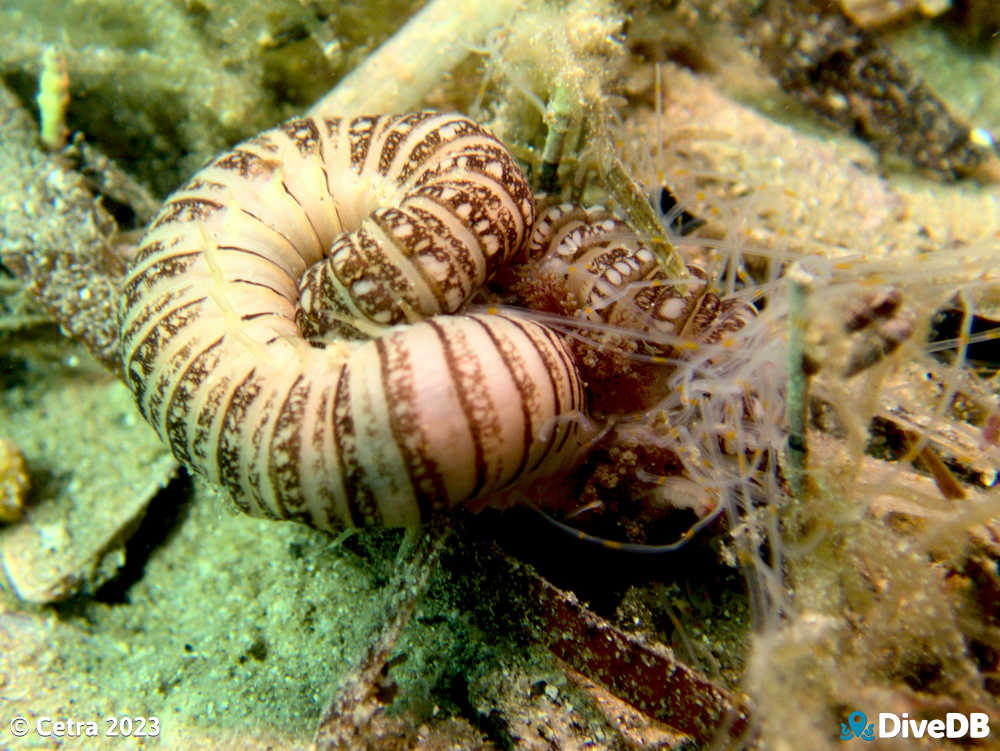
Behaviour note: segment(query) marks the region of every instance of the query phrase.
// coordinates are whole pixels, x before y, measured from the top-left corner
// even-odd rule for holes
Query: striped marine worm
[[[495,498],[514,488],[564,472],[576,462],[588,438],[583,386],[571,354],[554,331],[518,315],[455,314],[493,273],[523,250],[534,221],[534,200],[523,174],[502,144],[474,122],[455,114],[420,113],[377,117],[293,119],[221,155],[170,196],[146,234],[123,284],[119,315],[124,376],[144,416],[185,465],[225,488],[240,508],[255,515],[301,521],[323,530],[348,525],[414,525],[439,509]]]
[[[693,346],[713,345],[742,328],[757,315],[754,308],[737,297],[721,298],[713,292],[704,272],[695,266],[688,266],[689,278],[669,279],[656,255],[623,220],[602,207],[582,208],[567,204],[551,204],[542,209],[534,225],[524,256],[530,267],[524,274],[558,280],[582,317],[599,324],[610,324],[609,331],[630,336],[640,345],[651,352],[658,351],[657,360],[683,356],[673,344],[689,349]]]
[[[714,344],[752,318],[753,308],[735,299],[720,300],[697,271],[683,286],[665,276],[656,257],[621,220],[603,210],[549,205],[536,222],[534,199],[522,173],[504,146],[476,123],[458,115],[423,112],[382,117],[294,119],[249,141],[216,159],[168,198],[143,240],[124,283],[120,309],[121,355],[125,376],[143,414],[185,465],[225,488],[239,507],[250,514],[300,521],[324,530],[347,525],[414,525],[439,510],[466,504],[502,503],[516,491],[573,469],[593,436],[584,391],[644,391],[650,371],[632,369],[635,385],[615,370],[608,380],[591,367],[595,348],[568,344],[547,324],[544,313],[457,314],[484,283],[506,266],[529,279],[553,279],[570,312],[603,330],[626,334],[657,364],[681,356],[674,343]]]

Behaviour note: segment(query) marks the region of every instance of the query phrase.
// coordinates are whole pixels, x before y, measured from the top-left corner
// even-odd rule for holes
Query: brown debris
[[[490,751],[500,746],[542,751],[586,749],[675,749],[693,740],[705,743],[717,738],[744,739],[750,724],[748,702],[674,658],[670,648],[639,635],[625,633],[578,602],[573,594],[559,590],[524,564],[500,552],[494,544],[482,552],[496,564],[495,573],[533,614],[528,618],[530,641],[548,650],[556,659],[554,672],[537,673],[537,659],[506,658],[493,669],[479,674],[467,687],[471,713],[465,717],[417,717],[407,711],[387,712],[397,690],[390,673],[399,656],[389,659],[429,577],[442,542],[431,535],[417,543],[416,551],[390,585],[384,618],[357,667],[341,685],[319,724],[314,751],[352,750],[471,749]]]
[[[769,0],[764,11],[767,22],[758,27],[762,58],[783,87],[810,108],[853,131],[884,156],[898,154],[923,171],[943,181],[969,177],[994,180],[1000,176],[997,153],[975,141],[969,127],[953,116],[942,100],[872,34],[855,25],[841,10],[818,0]]]
[[[37,144],[34,123],[8,89],[0,84],[0,116],[6,148],[0,150],[0,262],[28,285],[45,310],[60,323],[65,334],[80,339],[105,366],[117,370],[117,286],[126,266],[116,220],[89,189],[86,178],[68,167],[59,155],[47,154]]]
[[[587,677],[565,665],[564,672],[572,684],[584,690],[618,730],[631,748],[652,750],[684,748],[690,741],[690,736],[679,733],[664,724],[644,714]]]
[[[144,226],[151,222],[159,209],[161,202],[148,191],[142,184],[94,145],[87,142],[82,133],[77,132],[69,146],[60,155],[73,164],[94,192],[108,197],[133,211],[138,225]]]
[[[438,731],[433,742],[426,727],[419,727],[405,716],[386,716],[385,711],[396,691],[388,674],[392,664],[390,656],[404,627],[409,621],[429,582],[447,537],[447,529],[441,520],[424,529],[409,530],[397,558],[401,563],[388,587],[384,618],[367,642],[368,646],[358,665],[341,684],[321,718],[314,741],[314,751],[370,750],[401,751],[413,748],[447,749],[478,746],[452,745],[450,735],[457,739],[467,736],[462,725],[449,726],[448,732]]]
[[[605,751],[629,751],[629,746],[620,731],[620,723],[606,713],[593,712],[591,694],[577,690],[577,681],[564,681],[561,676],[548,673],[540,675],[529,666],[514,660],[506,660],[500,667],[470,683],[470,697],[476,710],[497,728],[494,733],[519,751],[584,751],[589,748]]]
[[[552,653],[576,670],[604,686],[617,697],[643,713],[703,743],[725,736],[736,739],[744,737],[751,729],[750,708],[745,697],[733,693],[677,659],[670,648],[638,634],[626,633],[588,609],[571,593],[560,590],[523,564],[507,559],[514,585],[522,586],[534,600],[542,620],[542,638]]]

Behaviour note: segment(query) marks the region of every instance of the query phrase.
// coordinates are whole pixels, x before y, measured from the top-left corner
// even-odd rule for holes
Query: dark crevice
[[[174,532],[188,514],[193,496],[191,477],[183,469],[151,500],[144,517],[135,532],[125,544],[125,563],[114,578],[99,588],[92,598],[97,601],[113,605],[131,603],[130,590],[143,576],[147,562],[157,550],[168,543]]]

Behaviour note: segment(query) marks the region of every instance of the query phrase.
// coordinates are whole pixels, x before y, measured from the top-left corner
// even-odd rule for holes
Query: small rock
[[[12,400],[11,409],[0,403],[0,420],[17,434],[21,450],[38,472],[31,506],[21,523],[0,530],[0,565],[8,586],[21,600],[37,603],[51,603],[79,594],[91,594],[117,574],[124,562],[124,545],[144,517],[149,502],[175,474],[178,464],[147,425],[122,419],[135,410],[130,393],[119,381],[71,379],[44,385],[30,399]],[[0,494],[9,487],[0,456]]]
[[[863,28],[876,28],[891,25],[905,19],[918,16],[935,17],[949,10],[951,6],[951,0],[841,0],[841,7],[851,20]]]
[[[0,522],[16,522],[22,518],[29,484],[28,475],[24,459],[18,447],[10,441],[0,438]]]

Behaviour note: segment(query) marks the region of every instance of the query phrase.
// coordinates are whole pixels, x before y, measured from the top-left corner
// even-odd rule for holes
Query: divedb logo
[[[908,714],[879,713],[877,723],[869,723],[866,714],[855,709],[848,717],[846,723],[841,723],[840,740],[860,739],[864,741],[870,741],[876,738],[960,738],[979,739],[989,737],[989,715],[980,712],[964,713],[948,712],[943,719],[911,719]]]

